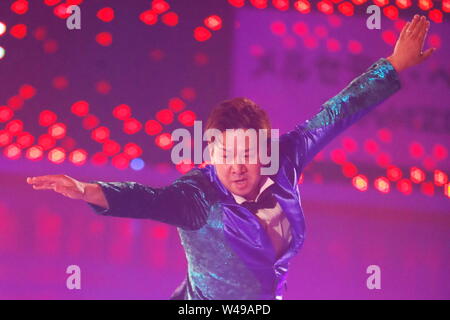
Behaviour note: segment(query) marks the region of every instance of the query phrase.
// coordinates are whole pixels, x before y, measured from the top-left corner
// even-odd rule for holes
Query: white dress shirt
[[[292,237],[289,221],[284,214],[281,207],[278,202],[274,208],[269,208],[259,209],[256,214],[260,223],[268,235],[275,250],[276,256],[278,258],[285,252],[289,245]],[[274,183],[273,179],[268,178],[264,184],[260,189],[259,193],[255,200],[257,201],[262,192]],[[231,193],[238,204],[245,203],[246,199],[238,195]]]

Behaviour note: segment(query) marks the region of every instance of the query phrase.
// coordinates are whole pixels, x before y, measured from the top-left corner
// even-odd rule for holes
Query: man
[[[218,129],[223,135],[222,151],[231,152],[231,162],[218,161],[217,148],[210,148],[212,164],[193,169],[167,187],[154,188],[134,182],[105,182],[101,181],[81,182],[64,175],[52,175],[26,179],[36,189],[52,189],[70,198],[84,200],[98,213],[103,215],[157,220],[177,227],[187,257],[188,267],[187,277],[170,298],[178,299],[282,299],[289,263],[302,246],[304,239],[305,226],[298,187],[298,179],[303,169],[328,142],[401,88],[398,72],[420,63],[430,56],[435,48],[421,52],[429,25],[425,18],[416,15],[411,22],[406,23],[399,37],[392,55],[378,60],[364,73],[355,79],[343,90],[324,104],[316,115],[279,138],[279,169],[275,174],[268,176],[261,175],[261,162],[252,163],[237,161],[239,146],[228,144],[226,129],[270,129],[270,123],[265,112],[249,99],[239,98],[224,101],[213,110],[207,122],[207,129]]]

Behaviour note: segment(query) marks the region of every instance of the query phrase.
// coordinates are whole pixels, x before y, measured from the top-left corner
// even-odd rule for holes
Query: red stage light
[[[433,6],[433,2],[430,0],[419,0],[418,7],[419,5],[419,8],[425,11],[426,11],[432,8]]]
[[[111,90],[111,86],[109,82],[107,81],[98,81],[96,84],[96,91],[100,93],[101,94],[108,94]]]
[[[384,177],[379,177],[374,181],[374,185],[377,190],[383,193],[388,193],[390,190],[390,184],[388,179]]]
[[[185,159],[176,165],[176,169],[181,173],[184,174],[188,172],[193,168],[196,166],[188,159]]]
[[[6,146],[7,145],[13,142],[13,137],[11,133],[5,130],[0,130],[0,147]]]
[[[207,40],[210,39],[212,35],[210,31],[204,27],[201,26],[194,29],[194,37],[197,41],[202,42]]]
[[[301,13],[305,14],[310,12],[311,10],[311,5],[308,0],[299,0],[294,3],[294,8],[300,12]]]
[[[152,9],[155,13],[160,14],[164,13],[165,12],[170,9],[170,4],[163,0],[153,0],[152,3]]]
[[[450,0],[442,0],[442,11],[447,12],[447,13],[450,12]]]
[[[420,158],[420,157],[424,156],[425,151],[423,145],[417,142],[411,142],[409,146],[409,151],[410,155],[414,158]]]
[[[431,156],[427,156],[423,159],[422,164],[423,166],[426,170],[431,171],[435,169],[436,165],[435,161],[433,160]]]
[[[89,103],[83,100],[76,102],[71,106],[71,112],[76,115],[81,117],[87,115],[89,111]]]
[[[131,109],[128,105],[124,104],[121,104],[119,105],[113,109],[113,116],[118,119],[121,120],[125,120],[131,117]]]
[[[332,14],[334,10],[333,8],[333,4],[329,1],[327,0],[323,0],[319,2],[318,1],[317,6],[318,10],[326,14]]]
[[[62,76],[58,76],[54,78],[53,77],[52,83],[53,87],[59,90],[60,90],[64,89],[68,87],[68,81],[66,77]]]
[[[274,35],[281,36],[285,34],[286,32],[286,26],[284,22],[280,21],[276,21],[272,23],[271,23],[270,27],[271,31]]]
[[[6,122],[10,120],[14,115],[14,111],[10,108],[7,106],[0,106],[0,122]]]
[[[184,109],[185,108],[185,104],[184,101],[179,98],[175,98],[177,97],[170,99],[168,104],[170,109],[175,112],[178,112]],[[195,96],[195,91],[194,93],[194,98]],[[184,92],[185,94],[186,96],[186,92]]]
[[[162,133],[155,138],[155,142],[157,146],[165,150],[167,150],[171,148],[173,144],[173,142],[171,139],[171,134],[169,133]]]
[[[273,6],[279,10],[284,11],[288,10],[289,8],[289,1],[287,0],[272,0],[272,2]]]
[[[412,193],[412,184],[410,180],[406,179],[403,179],[397,182],[397,189],[401,192],[406,195],[408,195]]]
[[[27,132],[22,132],[17,135],[16,142],[21,148],[26,148],[32,145],[35,139],[34,136]]]
[[[332,149],[330,156],[332,161],[338,164],[341,164],[345,162],[346,160],[346,155],[344,151],[340,149],[334,149],[333,151]]]
[[[66,0],[66,4],[71,5],[81,5],[83,2],[83,0]]]
[[[203,66],[208,64],[209,62],[209,56],[206,54],[202,52],[197,52],[195,55],[194,60],[196,65]]]
[[[374,154],[377,152],[378,152],[379,147],[377,142],[375,140],[371,139],[366,139],[364,143],[364,148],[366,152],[370,154]]]
[[[107,7],[100,9],[97,13],[97,18],[104,22],[111,22],[114,18],[114,11],[113,9],[109,7]]]
[[[163,128],[160,123],[155,120],[150,120],[146,122],[145,126],[145,130],[148,135],[155,135],[161,132]]]
[[[342,172],[346,177],[351,178],[355,176],[358,172],[358,170],[356,166],[353,163],[347,162],[343,164],[342,168]]]
[[[9,122],[7,124],[5,128],[8,131],[13,135],[16,135],[22,131],[24,126],[22,121],[17,119],[16,120],[12,120]]]
[[[19,89],[19,95],[25,100],[31,99],[36,93],[36,89],[32,86],[27,84],[23,84]]]
[[[401,169],[395,166],[391,165],[387,167],[387,176],[390,180],[395,181],[397,181],[401,179],[402,177],[402,173]]]
[[[444,146],[440,144],[434,144],[432,152],[434,157],[438,160],[443,160],[447,158],[448,154],[447,148]]]
[[[339,50],[341,49],[340,42],[336,39],[332,38],[328,38],[330,39],[327,39],[326,43],[328,51],[333,52],[341,51]]]
[[[314,29],[315,34],[320,38],[323,38],[328,36],[328,32],[327,28],[322,25],[318,25],[320,26],[316,26]]]
[[[99,119],[96,116],[92,115],[87,115],[83,120],[83,128],[87,130],[91,130],[98,126],[100,123]]]
[[[4,155],[8,158],[14,160],[19,159],[21,156],[21,151],[22,153],[20,146],[16,144],[9,144],[3,151]]]
[[[381,167],[385,168],[385,167],[389,166],[390,162],[391,162],[391,158],[390,158],[389,154],[388,154],[384,152],[381,152],[377,155],[376,160],[377,164]]]
[[[222,19],[217,15],[210,15],[212,16],[208,16],[204,21],[204,24],[210,29],[216,31],[222,28]]]
[[[163,124],[167,125],[173,122],[174,118],[174,115],[172,111],[168,109],[164,109],[159,111],[158,111],[156,115],[156,119]]]
[[[42,134],[38,139],[38,144],[45,150],[47,150],[51,148],[56,144],[56,140],[51,136],[48,134]]]
[[[268,0],[250,0],[251,4],[255,7],[259,9],[262,9],[267,8],[268,2]]]
[[[123,131],[128,134],[134,134],[138,132],[142,129],[142,125],[141,122],[134,118],[130,118],[125,120],[124,119],[123,127]]]
[[[67,13],[67,9],[70,5],[66,3],[62,3],[53,8],[55,9],[53,11],[54,15],[55,15],[61,19],[65,19],[69,17],[70,15],[71,14]]]
[[[102,126],[92,130],[91,134],[91,138],[96,141],[101,143],[102,142],[106,141],[110,136],[110,131],[107,127],[103,126]]]
[[[308,32],[308,26],[306,23],[302,22],[296,22],[293,26],[293,32],[299,36],[301,37],[305,36]]]
[[[112,38],[112,34],[108,32],[101,32],[96,35],[96,41],[101,45],[106,47],[111,45],[113,40]]]
[[[343,15],[348,16],[353,16],[354,12],[354,8],[353,4],[347,1],[338,5],[338,9]]]
[[[14,37],[18,39],[23,39],[27,34],[27,26],[24,24],[17,24],[10,28],[10,34]]]
[[[148,25],[153,25],[157,23],[158,19],[157,13],[152,10],[148,10],[143,12],[142,12],[139,17],[142,22]]]
[[[437,23],[442,23],[443,21],[443,14],[440,10],[436,9],[432,9],[434,10],[430,10],[428,15],[430,19],[431,20]]]
[[[38,145],[36,145],[27,149],[26,154],[26,158],[33,161],[42,159],[44,154],[44,151],[42,147]]]
[[[318,44],[318,40],[315,37],[311,36],[305,36],[303,40],[304,40],[304,44],[306,48],[310,49],[317,48]]]
[[[44,0],[44,3],[48,6],[53,6],[59,3],[60,2],[62,1],[60,0]]]
[[[69,152],[73,150],[75,147],[77,143],[76,142],[74,139],[68,136],[66,136],[61,142],[61,146],[66,150]]]
[[[362,52],[362,44],[358,41],[354,40],[350,40],[348,43],[348,50],[353,54],[358,54]]]
[[[177,14],[174,12],[168,12],[162,16],[162,22],[167,25],[172,27],[177,25],[179,23],[179,19],[178,14]]]
[[[421,184],[421,192],[426,195],[429,196],[433,196],[434,194],[434,186],[432,182],[425,182]]]
[[[151,228],[151,237],[152,237],[159,240],[164,240],[168,238],[169,232],[169,228],[165,225],[158,225]]]
[[[108,157],[104,154],[105,153],[99,152],[95,154],[94,154],[92,158],[91,157],[91,162],[95,165],[100,166],[105,165],[108,161]]]
[[[58,139],[65,137],[67,129],[66,130],[66,125],[62,123],[57,123],[55,124],[54,124],[48,128],[48,132],[53,138]]]
[[[78,166],[80,166],[86,163],[87,158],[87,154],[88,155],[86,151],[82,149],[78,149],[73,151],[69,154],[69,161]]]
[[[49,151],[48,155],[48,159],[52,162],[56,164],[60,164],[64,162],[66,157],[65,150],[62,148],[58,147]]]
[[[228,0],[229,4],[231,4],[231,5],[239,8],[244,6],[245,4],[245,0]]]
[[[14,110],[18,110],[18,109],[22,108],[23,104],[24,101],[23,101],[22,97],[18,96],[14,96],[10,98],[9,98],[7,102],[7,104],[10,108]]]
[[[364,175],[360,174],[359,174],[352,179],[352,183],[354,187],[360,191],[367,191],[368,189],[368,181],[366,177]]]
[[[194,88],[188,87],[182,89],[180,95],[181,95],[183,99],[190,101],[195,100],[196,96],[196,92]],[[177,108],[173,109],[174,108],[170,107],[170,103],[169,102],[169,107],[175,112],[177,112],[184,108],[184,103],[181,99],[177,98],[174,99],[178,99],[182,104],[183,105],[181,109]]]
[[[387,6],[385,5],[389,4],[389,0],[373,0],[374,4],[380,7]]]
[[[103,144],[103,151],[105,155],[111,156],[120,152],[121,148],[120,144],[113,140],[106,140]]]
[[[438,186],[442,186],[448,182],[448,176],[445,172],[436,169],[435,171],[434,169],[434,183]]]
[[[410,7],[411,5],[411,0],[396,0],[396,2],[397,6],[401,9],[406,9]]]
[[[411,167],[410,170],[410,177],[412,182],[416,183],[420,183],[424,181],[425,179],[425,172],[420,169],[416,167]]]
[[[137,158],[138,157],[142,155],[142,148],[137,145],[138,144],[133,143],[129,143],[124,146],[124,154],[131,159]]]
[[[43,50],[47,53],[51,54],[56,52],[58,49],[58,44],[55,40],[49,39],[50,40],[46,40],[43,45]]]
[[[196,119],[196,114],[192,111],[188,110],[179,114],[178,119],[179,122],[185,126],[193,126]]]
[[[349,152],[353,152],[357,151],[358,147],[357,143],[354,138],[348,137],[344,137],[341,142],[344,149]]]
[[[378,138],[383,142],[388,143],[392,142],[392,133],[389,129],[383,128],[382,128],[378,130],[377,133]]]
[[[118,154],[112,158],[112,164],[118,169],[123,170],[128,168],[129,164],[129,159],[123,154]]]
[[[437,34],[430,34],[430,36],[428,38],[428,44],[433,47],[437,48],[441,47],[441,42],[442,44],[441,37]]]
[[[397,7],[391,5],[384,8],[383,7],[383,12],[385,16],[392,20],[394,20],[398,19],[399,15],[399,13]]]
[[[392,46],[396,43],[396,39],[397,39],[396,35],[393,31],[389,30],[382,32],[382,37],[383,41]]]
[[[12,3],[10,7],[13,12],[20,15],[25,14],[28,10],[29,9],[28,4],[29,6],[28,1],[24,0],[17,0]]]

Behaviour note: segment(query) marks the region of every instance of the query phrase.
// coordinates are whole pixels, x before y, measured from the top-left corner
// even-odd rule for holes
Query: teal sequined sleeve
[[[297,125],[295,129],[285,134],[280,137],[280,148],[284,148],[284,152],[295,169],[295,176],[293,181],[297,180],[300,173],[305,165],[309,163],[318,152],[326,146],[329,142],[343,131],[383,102],[401,88],[401,85],[398,73],[387,59],[381,58],[369,67],[366,72],[351,81],[343,90],[323,104],[318,112],[315,116],[301,124]]]

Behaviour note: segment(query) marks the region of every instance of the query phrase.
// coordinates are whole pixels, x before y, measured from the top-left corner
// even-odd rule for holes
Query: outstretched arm
[[[343,131],[383,102],[401,88],[398,72],[422,62],[430,56],[434,49],[433,47],[422,53],[423,44],[429,27],[429,22],[417,16],[405,25],[397,41],[393,54],[387,58],[382,58],[377,61],[365,72],[350,82],[351,83],[335,96],[324,103],[317,114],[312,118],[297,126],[291,131],[280,137],[280,151],[289,160],[284,163],[292,167],[292,183],[296,183],[302,170],[324,146]]]
[[[155,220],[189,230],[197,229],[206,223],[209,205],[205,196],[203,184],[208,182],[195,170],[166,187],[160,188],[154,188],[135,182],[110,182],[98,181],[82,182],[65,175],[51,175],[27,178],[27,182],[33,185],[33,189],[38,190],[50,189],[69,198],[83,200],[98,214],[110,216]]]

